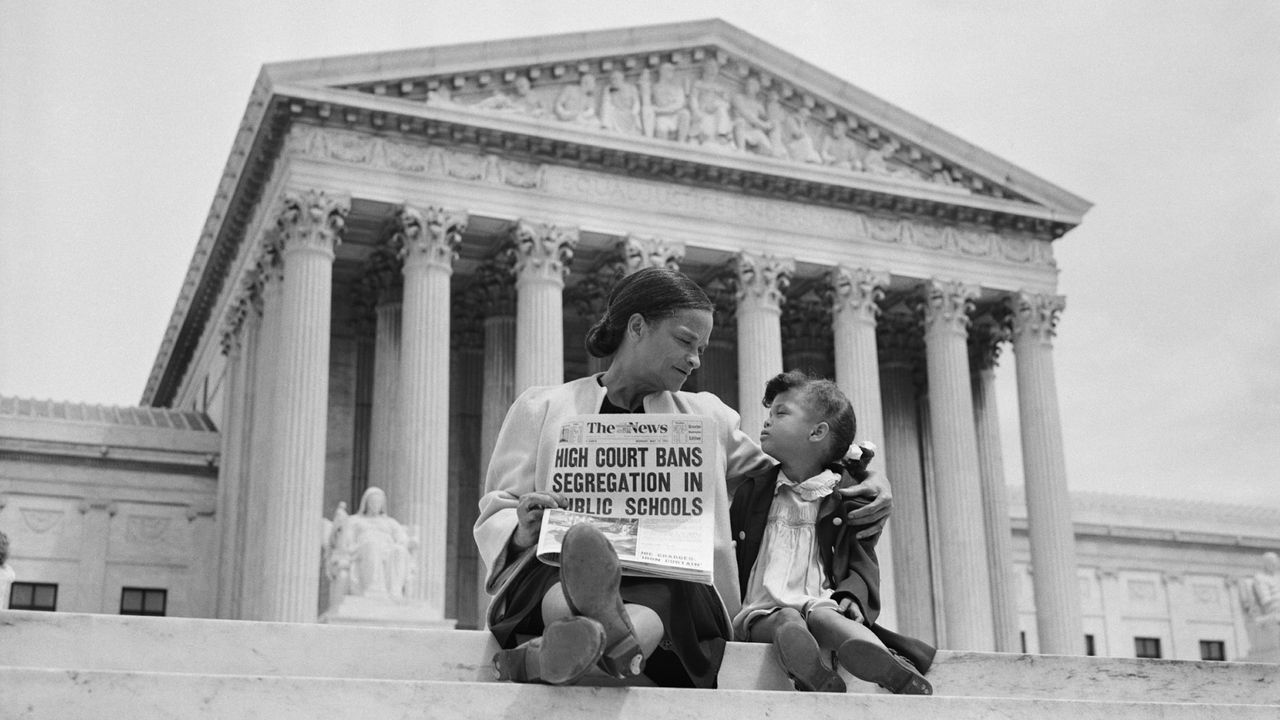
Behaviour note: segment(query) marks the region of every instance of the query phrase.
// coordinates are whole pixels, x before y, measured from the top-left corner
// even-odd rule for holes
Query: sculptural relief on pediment
[[[837,106],[714,47],[561,63],[412,78],[394,82],[364,82],[345,89],[418,101],[431,106],[582,128],[603,133],[650,138],[735,154],[830,168],[839,171],[949,188],[966,193],[1018,199],[1017,195],[892,134],[849,109]]]

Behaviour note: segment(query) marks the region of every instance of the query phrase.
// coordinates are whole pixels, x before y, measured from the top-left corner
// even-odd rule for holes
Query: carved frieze
[[[589,201],[627,205],[690,216],[788,228],[811,235],[844,238],[915,247],[946,254],[1036,266],[1055,267],[1050,240],[1000,234],[981,229],[956,227],[915,218],[907,219],[818,206],[774,201],[672,183],[653,182],[519,161],[493,155],[488,156],[334,129],[303,125],[292,126],[285,152],[327,160],[471,182],[483,182]],[[334,137],[344,138],[337,144],[345,147],[355,142],[370,146],[368,152],[332,151]]]
[[[125,537],[128,542],[140,544],[157,544],[163,541],[170,524],[170,518],[160,516],[140,515],[129,515],[126,522]]]
[[[33,533],[40,534],[48,532],[58,525],[64,516],[64,511],[57,510],[21,507],[18,511],[24,523]]]

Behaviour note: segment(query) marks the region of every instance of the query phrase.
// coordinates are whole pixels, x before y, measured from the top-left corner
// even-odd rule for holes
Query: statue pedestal
[[[457,621],[452,619],[433,617],[425,601],[404,599],[376,598],[348,595],[335,605],[330,607],[320,618],[321,623],[386,627],[405,627],[421,629],[454,629]]]
[[[1246,621],[1247,633],[1250,644],[1250,652],[1240,661],[1249,662],[1274,663],[1280,664],[1280,618],[1273,618],[1263,622]]]

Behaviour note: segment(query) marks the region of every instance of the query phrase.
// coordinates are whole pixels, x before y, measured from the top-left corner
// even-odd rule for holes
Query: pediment
[[[1032,214],[1074,226],[1089,203],[720,20],[529,38],[270,65],[263,71],[278,91],[311,96],[312,108],[326,118],[333,105],[410,108],[461,122],[494,123],[534,136],[577,137],[581,142],[611,145],[632,153],[688,158],[747,171],[810,177],[971,202],[1006,211],[1007,205],[1037,209]]]

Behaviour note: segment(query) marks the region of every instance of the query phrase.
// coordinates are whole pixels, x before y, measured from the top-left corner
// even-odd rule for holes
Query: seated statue
[[[1247,615],[1257,624],[1275,623],[1280,624],[1280,555],[1274,552],[1265,552],[1263,556],[1264,569],[1241,583],[1241,603]]]
[[[357,513],[348,516],[344,503],[340,503],[335,515],[329,541],[328,575],[333,583],[333,594],[337,596],[346,594],[366,597],[404,599],[412,567],[411,557],[418,545],[401,524],[386,514],[386,496],[381,489],[370,486],[363,495]]]
[[[655,137],[685,142],[689,134],[691,117],[687,104],[686,90],[675,77],[675,68],[670,62],[664,62],[659,65],[657,82],[650,84],[647,72],[641,75],[642,88],[646,88],[648,92],[642,91],[643,118],[645,134],[650,137]]]
[[[533,92],[531,82],[526,76],[516,76],[514,83],[515,95],[508,95],[499,91],[473,105],[478,109],[502,112],[513,112],[541,118],[546,112],[546,107],[542,100]]]
[[[16,573],[7,563],[9,552],[9,542],[7,536],[2,532],[0,532],[0,610],[7,609],[9,604],[10,590],[12,584],[16,578]]]

